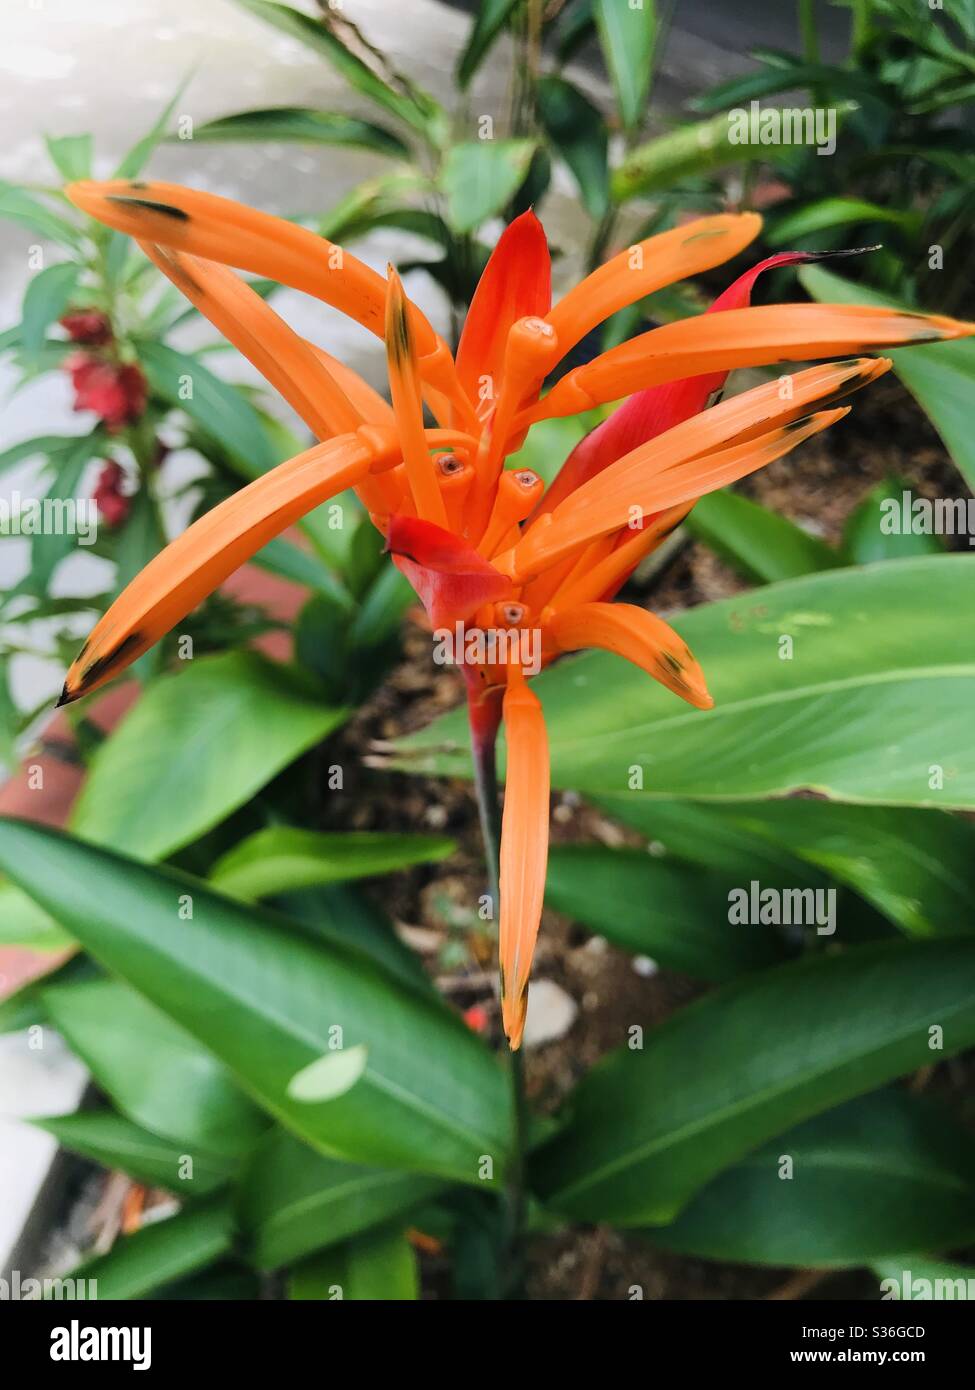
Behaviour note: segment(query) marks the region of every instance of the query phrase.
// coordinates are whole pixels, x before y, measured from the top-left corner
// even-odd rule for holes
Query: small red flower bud
[[[124,478],[123,468],[115,461],[110,460],[105,462],[96,482],[95,490],[92,494],[104,523],[112,529],[126,521],[131,505],[131,499],[121,491],[121,484]]]
[[[138,419],[145,410],[147,395],[146,379],[137,364],[117,365],[111,362],[85,354],[74,354],[65,364],[71,376],[75,392],[74,411],[92,410],[102,419],[110,432],[115,432]]]
[[[60,323],[72,341],[91,346],[103,346],[112,341],[113,336],[111,324],[107,316],[100,311],[93,309],[76,309],[68,312],[60,319]]]

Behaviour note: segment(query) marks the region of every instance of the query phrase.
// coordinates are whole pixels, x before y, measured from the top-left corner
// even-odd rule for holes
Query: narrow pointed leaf
[[[234,1167],[232,1160],[213,1155],[193,1154],[193,1179],[189,1183],[182,1174],[186,1171],[186,1151],[183,1145],[161,1137],[106,1108],[30,1121],[33,1125],[48,1132],[66,1149],[110,1169],[123,1172],[136,1181],[168,1190],[183,1199],[196,1195],[207,1195],[228,1182]]]

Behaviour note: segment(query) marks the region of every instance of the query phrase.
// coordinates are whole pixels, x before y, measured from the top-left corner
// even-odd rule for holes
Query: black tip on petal
[[[60,708],[72,702],[75,697],[69,692],[66,682],[56,703],[55,708]]]

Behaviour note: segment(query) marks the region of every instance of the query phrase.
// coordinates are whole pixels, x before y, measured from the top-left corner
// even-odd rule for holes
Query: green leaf
[[[877,485],[847,518],[843,535],[843,550],[850,562],[858,564],[930,554],[941,554],[945,548],[937,536],[926,531],[914,531],[913,501],[920,500],[925,508],[930,509],[932,505],[927,499],[915,499],[911,494],[910,484],[903,479],[890,478]],[[961,500],[962,515],[966,514],[967,503]],[[949,508],[953,504],[946,498]]]
[[[650,88],[656,35],[656,0],[594,0],[593,12],[603,54],[615,90],[621,122],[626,130],[630,130],[638,126],[644,114]]]
[[[128,151],[113,174],[114,179],[136,179],[166,135],[166,129],[180,99],[189,83],[192,73],[179,84],[173,97],[163,110],[151,129]]]
[[[362,1044],[351,1048],[344,1048],[326,1054],[304,1067],[290,1079],[287,1089],[289,1098],[307,1104],[329,1101],[343,1095],[359,1082],[365,1072],[368,1060],[368,1049]]]
[[[314,553],[300,547],[282,537],[276,537],[269,542],[252,558],[251,563],[288,580],[311,588],[344,610],[351,610],[353,605],[350,596]]]
[[[4,181],[0,181],[0,218],[16,222],[45,239],[54,241],[71,250],[78,249],[80,234],[72,223],[52,211],[47,205],[24,190]]]
[[[230,1250],[233,1243],[233,1222],[226,1204],[214,1202],[189,1208],[168,1219],[147,1226],[133,1235],[120,1237],[108,1253],[79,1265],[71,1273],[73,1278],[97,1282],[97,1296],[100,1301],[137,1300],[152,1294],[166,1283],[186,1276],[214,1262]]]
[[[843,562],[833,549],[786,518],[737,493],[722,490],[708,494],[698,501],[686,520],[688,530],[749,579],[763,584],[837,567]]]
[[[405,84],[406,90],[398,90],[370,67],[321,20],[287,6],[263,0],[235,0],[238,5],[302,43],[327,60],[353,88],[435,142],[446,127],[446,116],[441,105],[414,84]]]
[[[21,945],[40,952],[60,951],[72,945],[71,937],[28,897],[11,883],[1,882],[0,887],[0,945]]]
[[[318,111],[310,108],[285,107],[246,111],[208,122],[194,129],[194,141],[266,140],[359,147],[389,156],[402,158],[409,157],[409,147],[393,133],[376,124],[340,113]]]
[[[416,1256],[403,1231],[393,1228],[373,1232],[311,1258],[292,1272],[288,1285],[289,1298],[301,1300],[408,1301],[417,1300],[419,1284]]]
[[[928,415],[970,488],[975,489],[975,436],[971,428],[971,401],[975,383],[975,339],[971,338],[888,351],[897,375]],[[814,299],[832,303],[872,305],[912,310],[892,298],[858,284],[854,284],[818,266],[805,266],[798,271],[801,284]]]
[[[510,1113],[506,1080],[495,1059],[461,1021],[436,1002],[400,985],[361,954],[290,930],[286,919],[233,902],[186,875],[141,865],[38,826],[8,820],[0,824],[0,867],[67,926],[104,967],[119,975],[224,1062],[261,1107],[319,1150],[352,1161],[430,1173],[480,1186],[479,1167],[484,1155],[493,1156],[495,1181],[503,1176],[509,1140]],[[286,1091],[292,1076],[334,1047],[337,1038],[345,1047],[368,1046],[367,1070],[350,1092],[315,1106],[291,1100]],[[189,897],[193,919],[178,911]]]
[[[906,1296],[911,1301],[969,1300],[975,1296],[975,1266],[930,1259],[916,1254],[900,1254],[872,1260],[871,1267],[881,1282],[881,1297],[898,1299]]]
[[[0,472],[15,466],[24,460],[39,456],[50,459],[61,458],[78,444],[79,436],[46,435],[19,441],[0,453]]]
[[[273,1130],[256,1150],[242,1180],[238,1204],[241,1224],[251,1243],[253,1259],[261,1269],[272,1269],[291,1263],[316,1250],[333,1245],[416,1207],[440,1190],[440,1181],[415,1175],[348,1164],[322,1156],[281,1130]]]
[[[143,341],[138,344],[139,361],[146,374],[153,391],[173,406],[181,410],[207,435],[225,449],[247,478],[253,478],[271,469],[278,461],[259,414],[241,390],[217,377],[196,357],[184,355],[161,343]]]
[[[964,819],[937,811],[846,805],[802,798],[764,802],[734,802],[716,805],[656,801],[631,795],[599,799],[601,806],[660,840],[681,857],[693,859],[693,844],[700,846],[708,864],[713,847],[722,844],[729,834],[747,837],[738,852],[749,857],[755,875],[777,882],[776,870],[762,869],[756,859],[756,846],[785,852],[787,859],[816,866],[841,883],[847,884],[910,935],[917,937],[971,935],[973,928],[970,905],[975,894],[975,826]]]
[[[121,849],[143,860],[165,858],[226,818],[272,778],[341,723],[346,712],[316,703],[286,670],[251,651],[237,650],[191,660],[183,671],[165,674],[149,684],[143,695],[96,754],[70,820],[72,831],[88,841]]]
[[[81,268],[73,262],[62,262],[48,267],[34,274],[28,283],[22,307],[22,345],[27,356],[33,356],[41,349],[48,327],[61,317],[70,302]]]
[[[550,139],[572,172],[587,210],[592,218],[598,220],[604,216],[609,206],[607,150],[608,138],[606,126],[601,114],[582,92],[561,77],[550,75],[541,77],[536,87],[540,119]]]
[[[788,954],[783,940],[767,927],[729,927],[729,890],[744,882],[741,872],[736,878],[664,862],[638,850],[610,850],[599,846],[576,844],[551,847],[546,885],[546,904],[586,925],[625,949],[646,954],[666,967],[705,980],[721,981],[749,969],[783,960]]]
[[[113,552],[116,568],[113,587],[113,596],[118,596],[164,545],[165,539],[161,531],[161,525],[149,486],[143,484],[131,499],[129,513],[119,534]]]
[[[572,1095],[569,1124],[537,1155],[536,1187],[550,1205],[578,1220],[652,1225],[669,1223],[702,1185],[767,1139],[810,1117],[920,1067],[971,1046],[975,1038],[975,942],[941,941],[873,944],[743,977],[677,1013],[643,1040],[643,1050],[619,1049],[594,1067]],[[931,1051],[934,1026],[943,1030],[943,1050]]]
[[[975,1233],[975,1142],[942,1108],[899,1089],[859,1098],[788,1131],[720,1175],[699,1192],[671,1225],[644,1231],[645,1238],[657,1248],[705,1258],[747,1263],[825,1268],[861,1265],[889,1253],[951,1248],[966,1244]]]
[[[514,195],[527,173],[536,146],[534,140],[522,139],[461,142],[451,146],[445,157],[440,179],[441,189],[446,199],[448,219],[456,232],[471,232],[483,222],[499,213]]]
[[[197,1153],[212,1165],[218,1159],[233,1161],[249,1148],[267,1127],[262,1117],[236,1087],[221,1064],[180,1027],[121,982],[103,978],[73,984],[53,985],[42,993],[52,1023],[89,1068],[95,1080],[125,1118],[160,1137],[185,1145],[185,1153],[195,1161]],[[185,1190],[193,1191],[193,1179],[186,1179]]]
[[[757,144],[733,144],[729,139],[729,112],[724,112],[707,120],[683,125],[633,149],[611,174],[611,194],[615,202],[622,203],[635,196],[670,191],[681,182],[730,165],[754,162],[766,157],[768,148]]]
[[[178,1144],[160,1137],[106,1108],[30,1121],[33,1125],[48,1132],[65,1148],[109,1169],[122,1171],[138,1182],[164,1188],[182,1197],[208,1194],[226,1183],[233,1165],[203,1154],[194,1154],[192,1184],[179,1176],[185,1166],[185,1153]]]
[[[917,214],[884,207],[859,198],[843,197],[829,197],[802,204],[799,208],[784,213],[773,219],[765,234],[766,241],[772,248],[801,242],[810,235],[836,227],[867,223],[885,223],[909,229],[915,226],[919,220]]]
[[[219,890],[241,900],[250,901],[288,891],[359,878],[377,876],[418,864],[443,860],[456,850],[454,841],[440,837],[375,831],[319,832],[284,826],[272,826],[252,834],[224,854],[211,869],[210,880]]]
[[[93,138],[89,133],[69,136],[59,137],[45,136],[45,142],[50,158],[63,178],[68,182],[92,178]]]
[[[81,482],[91,459],[104,448],[105,438],[99,426],[89,434],[78,437],[64,453],[59,453],[55,460],[56,470],[54,480],[46,495],[53,507],[62,508],[73,505],[78,501]],[[41,530],[32,538],[29,591],[41,597],[45,596],[54,573],[62,561],[80,546],[80,526],[70,530],[66,521]]]
[[[468,39],[458,61],[456,73],[457,80],[461,88],[466,88],[481,65],[487,53],[504,27],[518,0],[481,0],[476,12]]]
[[[975,557],[945,555],[828,572],[775,584],[676,616],[675,624],[705,670],[717,708],[707,713],[688,709],[639,670],[610,655],[594,653],[561,663],[532,683],[546,710],[555,786],[615,794],[631,787],[638,768],[647,795],[717,800],[768,797],[810,788],[838,800],[967,809],[975,806],[975,772],[958,753],[970,743],[969,712],[975,700],[975,666],[959,647],[957,615],[975,604]],[[399,741],[397,765],[439,774],[470,775],[463,718],[456,714],[443,717],[418,734]],[[793,638],[793,659],[781,658],[783,634]]]

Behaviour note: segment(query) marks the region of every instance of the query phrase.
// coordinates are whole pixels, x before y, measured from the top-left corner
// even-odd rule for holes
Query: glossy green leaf
[[[695,506],[685,521],[689,531],[747,578],[760,583],[774,582],[836,567],[842,562],[836,551],[788,519],[739,494],[723,490],[706,495]]]
[[[621,121],[625,129],[632,129],[639,125],[644,115],[651,82],[656,34],[656,0],[594,0],[593,13],[605,61],[614,86]]]
[[[729,925],[729,891],[743,883],[743,876],[732,877],[665,862],[639,850],[614,850],[592,845],[556,845],[550,850],[545,903],[628,950],[648,955],[665,967],[710,981],[726,980],[745,970],[781,961],[788,955],[784,942],[770,927]]]
[[[250,901],[280,893],[346,880],[380,875],[425,862],[436,862],[450,855],[456,847],[453,841],[439,837],[384,832],[356,831],[327,833],[275,825],[254,833],[227,852],[214,866],[209,877],[216,887],[235,898]]]
[[[680,614],[672,620],[702,665],[717,707],[706,714],[687,708],[641,671],[610,655],[592,653],[560,663],[532,683],[546,710],[555,785],[599,794],[625,792],[640,775],[647,795],[721,800],[778,796],[807,787],[839,800],[965,809],[975,806],[975,771],[958,752],[970,745],[970,710],[975,702],[975,665],[959,639],[958,615],[975,605],[975,557],[947,555],[832,571],[784,582]],[[398,765],[425,772],[470,775],[463,716],[454,714],[399,742]],[[792,638],[792,659],[783,659],[783,635]]]
[[[435,138],[441,131],[445,118],[442,108],[427,94],[411,83],[407,91],[398,90],[375,71],[334,33],[323,20],[282,4],[271,3],[267,0],[235,0],[239,6],[297,40],[328,61],[353,88],[429,138]]]
[[[969,486],[975,490],[975,438],[971,426],[971,402],[975,384],[975,339],[969,338],[889,351],[897,375],[928,415]],[[805,266],[798,273],[802,284],[813,298],[826,302],[904,308],[898,301],[861,285],[852,283],[818,266]]]
[[[107,1254],[85,1262],[72,1271],[72,1277],[97,1282],[97,1296],[100,1301],[137,1300],[153,1294],[162,1286],[206,1267],[227,1253],[232,1247],[234,1234],[231,1214],[223,1201],[216,1200],[186,1209],[172,1217],[150,1225],[130,1236],[120,1236]]]
[[[478,1185],[482,1157],[492,1156],[496,1181],[504,1172],[511,1114],[505,1078],[495,1059],[463,1023],[440,1004],[400,985],[362,954],[294,931],[283,917],[238,904],[173,870],[148,867],[37,826],[8,820],[0,824],[0,867],[68,927],[104,967],[119,975],[220,1059],[267,1112],[321,1151],[353,1161],[424,1172]],[[367,1071],[350,1091],[333,1101],[311,1106],[288,1098],[287,1087],[294,1074],[337,1046],[367,1045],[369,1056]],[[192,919],[179,909],[192,902]]]
[[[600,112],[581,91],[563,78],[548,74],[540,79],[537,86],[537,98],[540,118],[548,136],[568,166],[577,184],[585,206],[591,217],[598,220],[604,216],[609,205],[607,156],[608,148],[607,128]]]
[[[47,330],[65,311],[70,301],[80,273],[80,267],[71,261],[54,264],[33,274],[29,280],[22,307],[22,344],[25,352],[31,357],[38,352],[44,340]]]
[[[526,175],[535,149],[535,141],[526,139],[508,139],[463,142],[451,146],[445,158],[441,175],[441,187],[446,199],[449,220],[456,232],[471,232],[483,222],[499,213],[512,198]]]
[[[97,1083],[126,1118],[154,1134],[183,1144],[189,1157],[233,1159],[247,1150],[267,1127],[263,1119],[231,1079],[223,1065],[174,1022],[120,981],[105,978],[51,987],[42,994],[52,1023],[87,1065]],[[193,1189],[193,1180],[186,1180],[187,1191]]]
[[[72,945],[71,937],[38,906],[12,883],[0,881],[0,945],[22,945],[41,952],[51,952],[61,950]]]
[[[154,152],[165,138],[168,124],[190,80],[191,73],[179,85],[171,100],[167,104],[152,127],[125,155],[112,176],[117,179],[136,179],[143,170]]]
[[[319,1154],[281,1130],[273,1130],[259,1146],[242,1181],[238,1206],[242,1227],[251,1242],[253,1258],[260,1268],[270,1269],[289,1264],[313,1251],[336,1244],[419,1205],[440,1189],[440,1181],[416,1175],[348,1164]]]
[[[700,1257],[746,1263],[824,1267],[860,1265],[891,1252],[922,1251],[964,1245],[975,1235],[975,1141],[939,1106],[899,1089],[859,1098],[785,1132],[720,1175],[699,1192],[671,1225],[647,1230],[643,1235],[657,1248]]]
[[[348,146],[366,149],[392,157],[408,157],[408,146],[391,132],[373,123],[340,113],[319,111],[310,108],[284,107],[246,111],[208,122],[194,129],[193,141],[224,141],[257,140]]]
[[[224,819],[268,781],[342,722],[345,711],[324,706],[308,695],[288,671],[251,651],[237,650],[188,661],[185,670],[166,674],[152,682],[112,735],[97,752],[70,819],[72,831],[89,841],[118,848],[144,860],[166,857]]]
[[[136,1181],[168,1190],[183,1198],[210,1193],[226,1183],[233,1169],[233,1164],[209,1154],[194,1154],[192,1182],[181,1176],[186,1170],[186,1152],[178,1143],[161,1138],[109,1109],[103,1108],[30,1121],[36,1126],[51,1134],[64,1148],[112,1170],[121,1170]]]
[[[388,1228],[367,1234],[310,1258],[290,1274],[288,1285],[289,1298],[298,1300],[411,1301],[418,1298],[419,1282],[416,1255],[402,1231],[397,1228]]]
[[[643,1038],[642,1050],[625,1046],[601,1061],[573,1091],[568,1126],[537,1153],[535,1187],[551,1206],[577,1219],[632,1224],[667,1224],[710,1179],[765,1141],[804,1120],[919,1067],[961,1051],[975,1042],[975,941],[889,942],[813,958],[738,979],[676,1014]]]
[[[925,510],[933,507],[928,499],[916,498],[906,480],[890,478],[873,489],[863,501],[848,517],[844,526],[843,551],[851,562],[861,564],[920,555],[943,553],[944,546],[937,536],[924,529],[914,530],[914,526],[925,527]],[[967,521],[967,500],[960,500],[958,504],[963,522]],[[914,502],[921,503],[921,510],[915,511]],[[949,507],[953,505],[949,499],[945,499]]]
[[[224,448],[249,479],[271,469],[278,461],[259,414],[240,390],[217,377],[197,357],[187,356],[161,343],[143,341],[138,344],[139,360],[153,390],[172,406],[183,411],[207,435]]]

